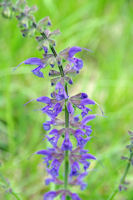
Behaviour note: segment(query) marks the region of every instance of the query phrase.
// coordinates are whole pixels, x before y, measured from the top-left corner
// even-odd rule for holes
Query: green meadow
[[[121,160],[121,156],[129,154],[126,145],[130,144],[128,130],[133,130],[133,0],[66,0],[33,0],[29,1],[29,5],[37,5],[38,10],[35,14],[37,20],[49,15],[52,22],[51,30],[60,29],[62,35],[56,36],[56,47],[57,53],[70,46],[78,46],[91,49],[92,52],[83,51],[76,55],[84,60],[84,66],[80,74],[73,78],[74,85],[69,87],[69,94],[72,95],[81,92],[87,92],[88,96],[99,104],[105,113],[105,117],[99,116],[89,124],[93,127],[92,138],[85,147],[91,153],[97,157],[97,161],[92,162],[88,175],[85,180],[88,185],[85,191],[80,191],[79,187],[74,187],[72,191],[77,192],[82,200],[108,200],[108,198],[118,185],[127,163],[127,161]],[[30,71],[35,67],[24,65],[20,66],[16,71],[11,70],[23,61],[31,57],[42,57],[42,52],[37,50],[37,43],[34,38],[25,38],[21,35],[16,18],[6,19],[0,15],[0,200],[13,200],[17,199],[26,200],[39,200],[43,199],[43,194],[48,191],[54,189],[54,185],[45,186],[44,181],[47,175],[45,166],[42,161],[41,156],[33,155],[36,151],[47,148],[48,144],[44,139],[46,133],[43,129],[42,125],[47,119],[46,115],[37,110],[42,107],[35,100],[25,106],[23,105],[30,100],[42,96],[48,96],[52,90],[48,74],[50,67],[44,68],[44,74],[45,78],[41,79],[33,75]],[[123,191],[118,193],[114,200],[133,200],[133,169],[131,168],[128,174],[127,179],[130,183],[127,191]],[[92,113],[97,113],[101,115],[99,108],[95,105]]]

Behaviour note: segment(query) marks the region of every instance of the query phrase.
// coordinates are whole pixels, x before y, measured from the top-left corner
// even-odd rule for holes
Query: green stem
[[[64,189],[67,190],[68,188],[68,182],[69,166],[69,151],[65,151],[65,155],[64,160],[65,160],[64,169],[65,173],[64,178]],[[65,128],[68,128],[69,126],[69,115],[66,104],[67,103],[67,99],[65,102]],[[63,66],[60,64],[58,64],[58,66],[61,76],[64,77],[64,75]],[[56,56],[57,58],[57,54],[55,48],[51,45],[49,45],[52,52],[55,58]],[[65,90],[67,95],[68,95],[68,91],[67,82],[65,85]],[[45,38],[43,39],[47,39],[47,35],[46,37],[45,33],[41,33],[41,35]],[[69,200],[69,196],[66,196],[66,200]]]
[[[65,151],[65,167],[64,165],[65,170],[64,185],[64,189],[67,190],[68,188],[67,189],[68,185],[68,181],[69,167],[69,151]],[[67,104],[67,99],[65,102],[65,128],[69,128],[69,113],[68,112],[66,102]],[[67,82],[65,85],[65,89],[67,96],[68,94]],[[69,200],[69,196],[66,196],[66,200]]]
[[[120,185],[124,184],[125,182],[125,180],[131,165],[131,161],[133,157],[133,153],[131,150],[130,155],[130,156],[127,164],[123,175],[120,181]],[[119,190],[118,186],[117,186],[107,200],[113,200],[116,195],[119,191]]]
[[[14,192],[12,190],[12,194],[17,200],[21,200],[19,196]]]

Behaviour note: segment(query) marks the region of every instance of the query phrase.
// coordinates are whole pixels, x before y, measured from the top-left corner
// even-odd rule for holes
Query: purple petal
[[[51,127],[49,123],[43,123],[43,126],[44,130],[48,131],[49,129],[50,131]]]
[[[44,76],[42,72],[40,71],[42,68],[42,66],[40,66],[32,70],[33,74],[41,78],[44,78]]]
[[[49,155],[48,151],[46,150],[41,150],[35,153],[43,155]]]
[[[67,194],[63,193],[61,199],[62,200],[66,200],[66,195]]]
[[[87,98],[82,100],[81,99],[81,104],[84,105],[91,104],[95,105],[95,102],[92,100]]]
[[[70,150],[71,152],[72,148],[72,144],[70,140],[68,139],[64,139],[61,149],[64,151],[66,151]]]
[[[88,97],[89,96],[85,93],[81,93],[81,99],[84,99]]]
[[[59,174],[59,170],[61,163],[59,160],[55,159],[55,161],[54,159],[51,165],[52,169],[49,171],[52,176],[55,177],[53,176],[58,176]]]
[[[76,176],[80,173],[77,172],[80,170],[80,166],[79,166],[78,162],[75,161],[72,165],[71,167],[71,171],[70,176]]]
[[[77,141],[77,145],[80,145],[78,146],[83,147],[90,139],[90,137],[84,138],[81,137],[81,136],[77,136],[79,137],[76,137]]]
[[[34,57],[32,58],[30,58],[22,62],[16,67],[13,69],[15,70],[22,64],[36,65],[44,65],[44,64],[41,59]]]
[[[77,58],[73,58],[72,64],[73,63],[74,64],[73,68],[77,71],[80,71],[78,70],[82,69],[83,65],[83,63],[82,59]]]
[[[89,167],[91,163],[86,161],[85,161],[81,163],[85,166],[84,167],[85,172]]]
[[[79,117],[77,116],[74,117],[74,122],[78,122],[79,121]]]
[[[26,60],[23,62],[24,64],[35,65],[42,65],[43,64],[41,59],[34,57],[32,58],[30,58]]]
[[[71,193],[72,200],[81,200],[77,194],[75,193]]]
[[[85,134],[82,130],[78,129],[76,130],[75,131],[75,135],[77,136],[81,135],[85,135]]]
[[[74,109],[71,103],[69,101],[67,104],[67,109],[70,114],[74,114]]]
[[[71,86],[73,83],[72,79],[71,79],[68,81]]]
[[[82,159],[91,159],[96,160],[96,157],[91,154],[84,154],[83,156],[82,154]]]
[[[56,196],[57,198],[58,193],[57,195],[57,192],[53,191],[49,191],[51,192],[47,192],[44,196],[44,199],[42,200],[53,200]]]
[[[59,131],[56,129],[52,129],[49,133],[49,135],[58,135]]]
[[[82,190],[85,190],[87,186],[87,184],[86,183],[82,183],[80,186],[81,191]]]
[[[43,103],[49,104],[51,101],[51,99],[49,97],[43,96],[36,99],[36,100]]]
[[[45,184],[48,185],[52,182],[54,182],[54,179],[50,178],[49,178],[45,180]]]
[[[60,103],[57,103],[56,105],[55,103],[54,110],[57,115],[62,111],[62,107]]]
[[[48,47],[44,46],[43,45],[43,49],[46,55],[48,52]]]
[[[70,58],[71,58],[77,53],[83,50],[79,47],[75,46],[71,48],[70,48],[68,53],[69,57]]]
[[[54,137],[49,138],[48,136],[46,136],[49,142],[55,147],[57,146],[57,141],[58,143],[59,136],[57,137],[58,136]]]
[[[86,116],[84,119],[83,117],[82,124],[85,124],[89,121],[95,118],[97,116],[95,115],[88,115],[90,116]]]

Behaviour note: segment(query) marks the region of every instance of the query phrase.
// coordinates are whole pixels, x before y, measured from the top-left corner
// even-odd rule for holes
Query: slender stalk
[[[64,178],[64,189],[67,190],[68,188],[68,182],[69,166],[69,151],[65,151],[65,159],[64,157],[65,161],[64,168],[65,173]],[[69,115],[66,104],[67,103],[67,99],[65,102],[65,128],[68,128],[69,126]],[[58,66],[61,76],[64,77],[64,75],[63,66],[60,64],[58,64]],[[55,49],[52,45],[49,45],[52,52],[55,58],[56,56],[57,58],[57,53]],[[68,91],[67,82],[65,85],[65,91],[68,96]],[[47,39],[47,35],[46,37],[45,33],[41,33],[41,35],[45,38],[43,39]],[[69,200],[69,196],[66,196],[66,200]]]
[[[65,170],[64,185],[64,189],[67,190],[68,180],[69,166],[69,151],[65,151],[65,167],[64,165]],[[65,128],[68,128],[69,126],[69,115],[66,104],[67,100],[65,103]],[[65,84],[65,90],[68,96],[68,91],[67,84]],[[66,196],[66,200],[69,200],[69,196]]]
[[[125,182],[126,177],[129,171],[131,165],[131,161],[133,157],[133,152],[131,151],[130,150],[130,155],[129,160],[127,164],[124,172],[122,177],[120,181],[120,185],[124,184]],[[119,191],[119,187],[117,186],[107,200],[113,200],[116,195]]]

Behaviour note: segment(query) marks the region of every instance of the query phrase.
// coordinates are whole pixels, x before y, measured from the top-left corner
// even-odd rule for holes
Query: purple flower
[[[58,196],[58,192],[54,191],[49,191],[51,192],[47,192],[44,196],[44,199],[42,200],[53,200]]]
[[[70,160],[71,168],[73,167],[73,163],[77,162],[82,164],[84,168],[85,172],[87,170],[90,165],[90,162],[86,161],[89,160],[96,160],[96,157],[91,154],[88,154],[86,149],[85,151],[83,148],[83,147],[80,146],[75,149],[71,151],[70,156]]]
[[[77,53],[83,50],[79,47],[75,46],[71,48],[70,48],[68,52],[69,59],[70,58],[71,58]]]
[[[66,93],[65,89],[62,83],[60,82],[59,81],[56,85],[55,90],[58,90],[58,95],[61,96],[63,95],[66,100],[68,97]]]
[[[51,175],[54,176],[54,177],[59,175],[59,170],[61,163],[58,159],[54,159],[51,165],[51,169],[49,170],[48,170]]]
[[[40,66],[32,70],[33,74],[41,78],[44,78],[44,76],[42,72],[40,70],[44,67],[40,65]]]
[[[64,141],[63,141],[61,149],[64,151],[71,151],[72,149],[72,144],[69,138],[69,136],[70,135],[66,134]]]
[[[75,193],[70,193],[70,195],[72,199],[73,200],[81,200],[77,194]]]
[[[54,183],[58,185],[62,185],[63,183],[64,182],[60,180],[55,176],[54,176],[48,172],[51,176],[51,178],[47,178],[45,181],[45,184],[48,185],[51,183]]]
[[[32,58],[30,58],[26,60],[21,63],[15,68],[13,69],[16,70],[21,64],[32,65],[38,65],[38,67],[32,70],[33,74],[39,77],[44,78],[43,74],[40,70],[45,67],[45,62],[43,62],[43,59],[38,58],[34,57]]]
[[[51,137],[46,136],[49,142],[55,147],[57,147],[57,143],[59,139],[60,135],[55,135],[57,136],[54,136],[50,138]]]
[[[61,101],[54,99],[56,98],[51,99],[47,97],[43,96],[36,99],[36,100],[43,103],[46,103],[47,105],[41,109],[43,113],[45,113],[50,117],[53,119],[57,117],[60,112],[61,112],[65,101],[63,100],[65,99],[59,100]]]
[[[82,191],[83,190],[86,188],[87,184],[83,182],[83,178],[86,176],[87,176],[88,173],[86,172],[79,174],[75,179],[70,181],[69,184],[72,185],[79,185]]]
[[[82,118],[86,116],[87,115],[90,110],[91,112],[91,109],[86,107],[86,105],[90,105],[91,104],[95,105],[95,102],[93,100],[89,99],[86,93],[80,93],[78,94],[71,97],[70,96],[70,100],[72,103],[74,105],[83,111],[81,112]]]
[[[13,69],[16,70],[21,64],[32,65],[37,65],[38,67],[32,70],[33,74],[41,78],[44,78],[44,76],[42,72],[40,71],[41,69],[47,67],[45,66],[49,65],[48,60],[51,59],[52,61],[52,58],[55,60],[54,56],[51,54],[47,54],[46,51],[47,51],[45,47],[45,51],[44,58],[40,59],[41,58],[33,57],[28,59],[22,62],[15,68]]]
[[[78,172],[80,169],[80,167],[78,162],[74,161],[71,166],[71,171],[70,176],[76,176],[80,173]]]
[[[48,104],[51,103],[51,99],[49,97],[43,96],[36,99],[36,100],[40,102]]]
[[[51,128],[51,124],[48,120],[46,123],[43,123],[43,127],[45,131],[49,131]]]
[[[77,140],[77,145],[81,147],[84,147],[86,143],[90,140],[90,137],[84,138],[80,136],[75,136]]]
[[[26,60],[21,63],[20,64],[20,65],[24,63],[24,64],[33,65],[43,65],[44,63],[43,64],[42,59],[34,57],[30,58]]]
[[[68,101],[67,105],[67,109],[70,114],[74,114],[74,109],[71,103]]]
[[[58,176],[59,169],[63,161],[64,157],[64,153],[60,148],[56,147],[54,148],[50,148],[47,150],[41,150],[35,153],[45,156],[42,158],[44,159],[44,163],[46,163],[47,167],[50,167],[47,170],[49,174],[50,174],[54,177]]]
[[[87,123],[89,121],[95,118],[97,116],[93,114],[94,115],[89,115],[82,119],[82,123],[83,125]]]

